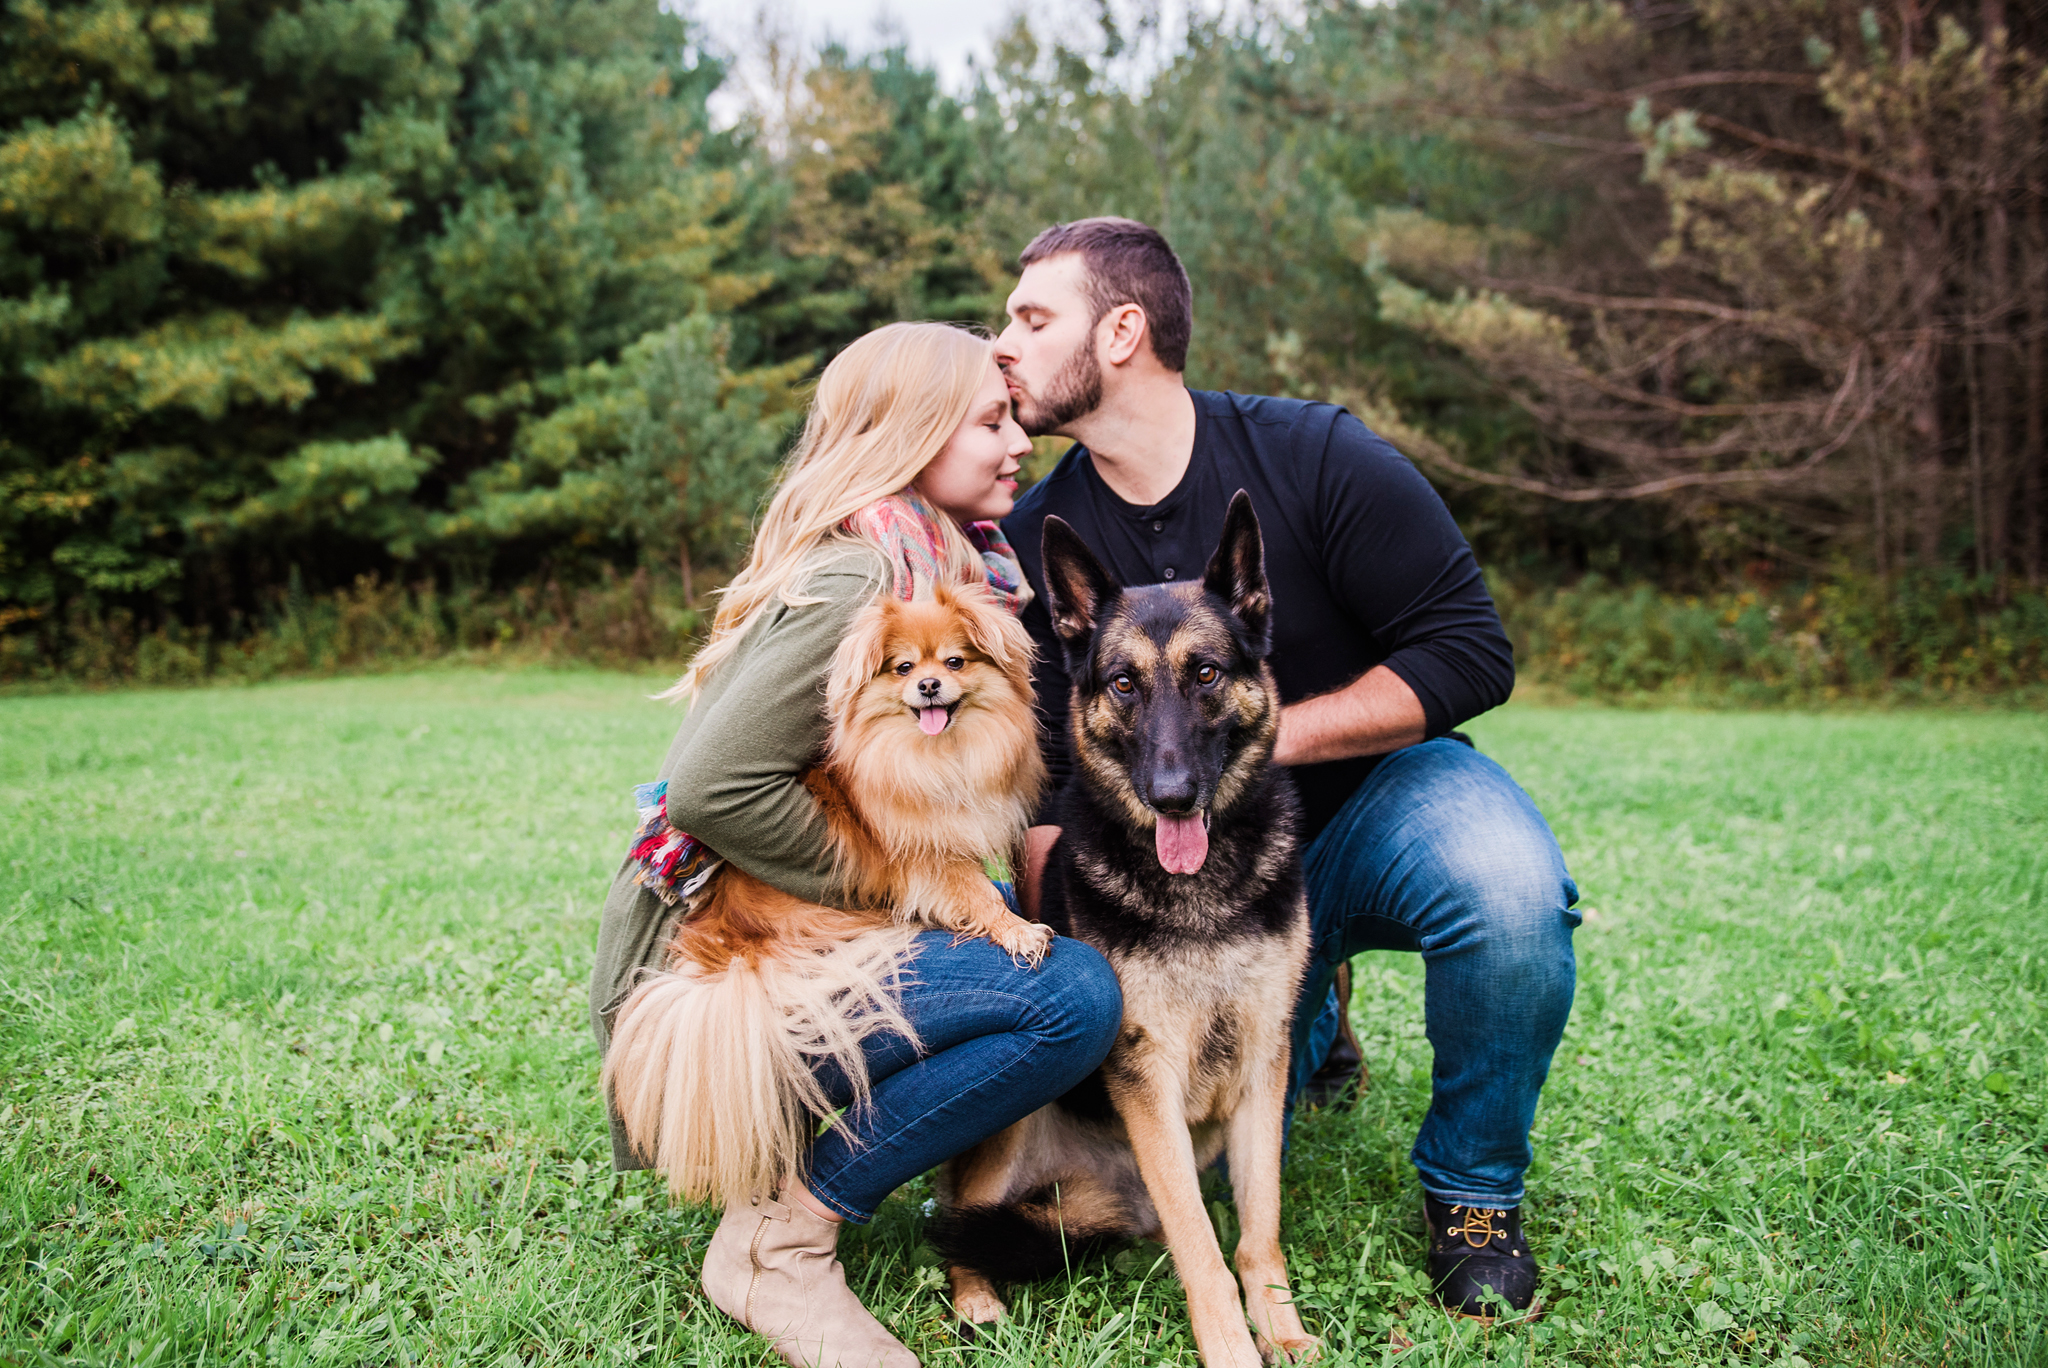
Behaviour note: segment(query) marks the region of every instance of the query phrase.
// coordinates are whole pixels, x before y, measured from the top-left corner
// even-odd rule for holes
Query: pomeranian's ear
[[[1248,493],[1239,489],[1229,505],[1220,544],[1207,565],[1203,588],[1225,600],[1246,630],[1256,656],[1263,658],[1271,648],[1271,597],[1263,563],[1262,535]]]
[[[1050,618],[1070,663],[1085,657],[1103,606],[1120,587],[1069,524],[1055,515],[1046,516],[1043,526],[1041,549]]]
[[[827,714],[835,719],[846,716],[855,697],[883,666],[895,611],[895,600],[886,591],[854,617],[834,657],[827,681]]]
[[[956,612],[964,625],[971,645],[994,662],[1003,673],[1028,680],[1030,666],[1035,652],[1030,636],[1017,617],[998,602],[986,583],[966,583],[952,586],[938,586],[935,592],[936,601]]]

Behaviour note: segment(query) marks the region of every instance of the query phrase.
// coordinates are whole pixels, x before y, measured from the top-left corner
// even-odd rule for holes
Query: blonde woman
[[[642,788],[646,823],[606,902],[590,994],[600,1047],[640,968],[658,963],[674,909],[723,859],[805,901],[844,906],[813,800],[798,778],[825,747],[822,682],[853,615],[882,592],[906,593],[914,574],[983,577],[1015,611],[1031,594],[994,521],[1010,513],[1019,457],[1029,450],[987,340],[943,324],[893,324],[857,341],[826,366],[797,448],[761,522],[747,564],[723,595],[711,638],[672,693],[691,702],[655,784]],[[815,1143],[804,1178],[774,1198],[729,1206],[705,1253],[703,1284],[716,1306],[770,1340],[787,1363],[815,1368],[905,1368],[917,1361],[853,1296],[834,1253],[842,1221],[866,1222],[893,1189],[1057,1097],[1090,1073],[1109,1050],[1122,1013],[1115,974],[1090,946],[1062,939],[1037,969],[1022,968],[989,941],[925,934],[901,1005],[923,1048],[887,1032],[869,1037],[870,1101]],[[612,1117],[615,1167],[644,1167]],[[843,1078],[819,1076],[840,1104],[851,1099]]]

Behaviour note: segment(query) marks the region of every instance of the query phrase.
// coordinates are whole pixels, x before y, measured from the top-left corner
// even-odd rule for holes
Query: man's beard
[[[1061,428],[1090,414],[1101,404],[1103,393],[1103,378],[1091,335],[1079,344],[1047,383],[1042,397],[1018,404],[1016,417],[1028,436],[1038,437],[1054,434]]]

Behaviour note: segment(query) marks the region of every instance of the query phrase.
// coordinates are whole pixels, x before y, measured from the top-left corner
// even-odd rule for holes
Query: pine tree
[[[688,23],[647,0],[245,0],[17,0],[0,18],[0,626],[53,620],[68,598],[122,599],[219,621],[296,565],[315,590],[362,572],[466,556],[472,566],[524,548],[532,522],[502,508],[515,490],[532,500],[576,467],[532,467],[551,408],[588,406],[594,367],[652,368],[679,340],[713,387],[665,410],[669,421],[716,426],[727,401],[749,461],[785,420],[766,411],[787,377],[739,384],[720,370],[716,320],[759,286],[731,273],[733,175],[710,164],[704,101],[723,71],[695,53]],[[651,527],[610,508],[576,533],[631,543]],[[666,456],[686,462],[693,446],[679,433]],[[706,514],[726,529],[729,506]]]
[[[1883,12],[1846,1],[1795,7],[1712,2],[1660,19],[1602,4],[1538,5],[1513,14],[1451,3],[1422,60],[1352,76],[1345,94],[1362,111],[1410,111],[1476,145],[1521,149],[1533,174],[1570,188],[1584,207],[1546,238],[1470,230],[1413,214],[1380,215],[1355,237],[1354,253],[1377,279],[1383,316],[1463,355],[1552,440],[1549,461],[1496,470],[1436,448],[1435,464],[1472,481],[1578,504],[1651,499],[1678,513],[1723,564],[1761,556],[1815,569],[1849,555],[1887,579],[1909,564],[1925,576],[1960,571],[2004,595],[2013,572],[2040,581],[2042,388],[2036,344],[2047,307],[2038,208],[2048,164],[2048,71],[2037,14],[2015,33],[2001,4],[1925,3]]]

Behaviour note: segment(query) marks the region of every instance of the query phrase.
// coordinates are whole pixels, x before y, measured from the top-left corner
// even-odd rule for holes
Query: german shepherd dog
[[[1125,1001],[1121,1034],[1098,1072],[1067,1095],[949,1162],[939,1188],[945,1210],[930,1236],[948,1259],[956,1312],[968,1323],[996,1321],[1005,1312],[990,1279],[1031,1280],[1058,1272],[1068,1259],[1115,1240],[1163,1236],[1186,1289],[1196,1346],[1207,1368],[1249,1368],[1266,1358],[1302,1361],[1320,1352],[1291,1303],[1279,1238],[1282,1125],[1291,1015],[1310,944],[1292,781],[1270,761],[1281,706],[1269,664],[1270,602],[1259,530],[1248,496],[1237,493],[1202,583],[1122,588],[1063,520],[1046,518],[1042,554],[1050,613],[1070,669],[1076,773],[1061,799],[1061,835],[1048,862],[1044,902],[1047,923],[1100,949],[1118,973]],[[1227,1149],[1242,1235],[1236,1254],[1242,1302],[1200,1197],[1199,1171]]]

